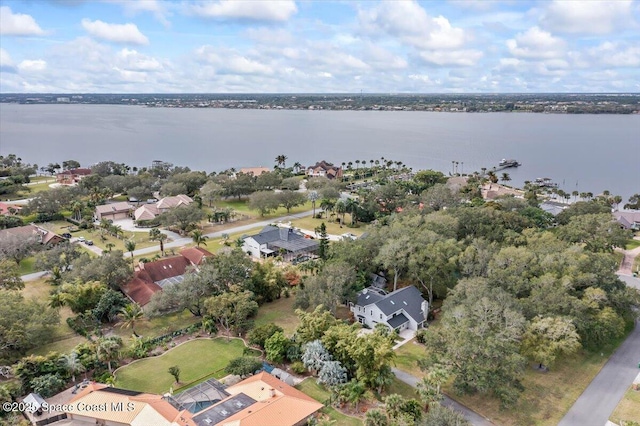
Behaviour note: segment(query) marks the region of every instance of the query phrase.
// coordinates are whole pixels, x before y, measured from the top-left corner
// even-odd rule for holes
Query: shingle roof
[[[37,241],[43,244],[47,244],[51,242],[55,244],[56,243],[62,241],[63,238],[52,232],[33,224],[0,230],[0,239],[8,237],[20,238],[22,239],[33,238]]]
[[[277,248],[282,248],[291,252],[294,252],[302,250],[313,250],[319,245],[317,241],[306,238],[304,236],[297,233],[292,228],[280,228],[273,226],[266,226],[258,234],[250,236],[252,238],[260,245],[265,244]]]
[[[405,323],[408,322],[408,318],[403,314],[402,313],[400,314],[395,316],[388,320],[387,323],[390,326],[395,329],[396,328]]]
[[[155,218],[160,212],[154,204],[150,204],[148,205],[143,205],[135,210],[134,215],[135,220],[151,220]]]
[[[359,293],[357,299],[357,305],[361,306],[365,306],[373,304],[383,299],[385,296],[371,289],[365,289]]]
[[[408,286],[391,293],[375,304],[385,315],[390,315],[399,310],[402,309],[416,321],[420,322],[424,321],[424,314],[422,311],[422,303],[424,300],[420,291],[415,286]]]
[[[190,205],[193,201],[191,198],[184,194],[180,194],[180,195],[162,198],[155,206],[159,209],[165,209],[174,208],[183,205]]]

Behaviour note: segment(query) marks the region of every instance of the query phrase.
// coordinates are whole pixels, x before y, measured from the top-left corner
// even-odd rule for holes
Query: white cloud
[[[467,50],[435,50],[423,51],[419,53],[419,57],[424,61],[431,64],[439,66],[446,66],[469,67],[476,65],[479,60],[483,57],[482,51],[469,49]]]
[[[516,57],[530,59],[547,59],[563,57],[566,51],[566,42],[560,38],[553,36],[551,33],[544,31],[537,27],[533,27],[523,33],[518,33],[514,39],[509,39],[506,43],[510,53]]]
[[[43,35],[44,32],[34,19],[32,16],[25,14],[13,13],[10,7],[6,6],[0,6],[0,34],[5,35],[16,35],[20,36],[39,35]]]
[[[165,1],[153,0],[102,0],[111,3],[122,5],[127,16],[135,16],[141,13],[150,13],[160,22],[166,27],[170,27],[170,23],[168,19],[170,3]]]
[[[136,25],[132,23],[120,24],[113,24],[104,22],[99,20],[93,21],[86,19],[82,19],[82,27],[92,36],[101,40],[117,43],[144,45],[150,43],[147,37],[141,33]]]
[[[257,28],[249,28],[245,33],[248,38],[257,42],[264,44],[268,44],[280,46],[292,43],[295,39],[291,33],[282,29],[276,29],[261,27]]]
[[[158,71],[163,69],[162,64],[157,59],[141,54],[135,50],[125,48],[118,52],[117,56],[121,64],[125,70],[134,71]]]
[[[215,74],[237,73],[240,74],[255,74],[270,75],[274,72],[271,67],[237,52],[227,49],[216,49],[214,46],[202,46],[196,50],[196,58],[202,63],[213,66]]]
[[[405,59],[382,47],[377,44],[369,43],[365,45],[363,60],[370,65],[377,69],[383,70],[388,69],[392,69],[396,70],[405,69],[409,66]]]
[[[286,21],[297,12],[297,7],[294,0],[271,0],[249,1],[225,0],[221,0],[216,2],[209,1],[187,4],[187,12],[206,18],[233,19],[259,21],[268,21],[281,22]]]
[[[556,32],[579,34],[608,34],[633,25],[632,0],[598,1],[599,0],[577,1],[555,0],[546,7],[540,19],[540,25],[544,28]]]
[[[40,59],[36,60],[24,60],[20,62],[17,66],[20,72],[39,72],[44,71],[47,67],[47,63],[43,60]]]
[[[360,10],[358,15],[361,27],[364,32],[371,35],[387,34],[398,38],[405,43],[417,48],[432,49],[454,49],[463,46],[467,37],[463,29],[453,27],[444,16],[431,17],[416,1],[405,1],[397,2],[385,1],[376,7],[368,10]]]
[[[12,72],[12,73],[16,72],[15,64],[9,54],[5,49],[1,48],[0,49],[0,72]]]
[[[612,67],[640,67],[640,45],[627,45],[617,42],[605,42],[600,45],[587,51],[587,56],[590,57],[592,62],[598,62],[602,65]]]

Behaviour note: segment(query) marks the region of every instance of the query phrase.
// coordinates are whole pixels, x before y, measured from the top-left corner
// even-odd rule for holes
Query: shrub
[[[290,366],[291,370],[295,373],[298,374],[302,374],[306,372],[306,369],[304,365],[301,361],[294,361]]]
[[[39,394],[43,397],[46,398],[50,397],[54,395],[65,387],[65,382],[62,378],[55,374],[45,374],[45,375],[37,377],[31,380],[31,387],[33,388],[34,392]]]
[[[259,358],[251,357],[246,357],[244,356],[231,360],[227,367],[225,368],[225,372],[229,374],[241,376],[242,377],[250,375],[262,368],[262,362]]]
[[[426,342],[428,331],[428,329],[421,329],[417,331],[415,337],[416,337],[416,341],[421,344],[425,344]]]
[[[282,328],[273,323],[269,323],[257,327],[250,331],[248,335],[248,340],[250,344],[258,346],[264,349],[265,341],[277,332],[283,332]]]

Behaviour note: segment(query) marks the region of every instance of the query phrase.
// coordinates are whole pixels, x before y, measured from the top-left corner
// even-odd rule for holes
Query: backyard
[[[260,306],[255,321],[255,327],[273,322],[284,329],[285,335],[292,336],[299,323],[299,317],[294,313],[295,309],[293,306],[295,302],[295,293],[288,298],[283,297],[272,302]]]
[[[241,339],[232,339],[228,341],[224,338],[215,339],[201,339],[191,340],[175,347],[161,355],[136,361],[121,368],[116,371],[116,386],[120,388],[159,394],[165,394],[172,386],[174,391],[180,388],[185,388],[206,377],[212,377],[219,379],[228,375],[224,371],[230,360],[242,356],[245,345]],[[176,385],[174,378],[168,372],[168,368],[176,364],[180,369],[180,384]]]
[[[610,418],[611,421],[617,424],[621,424],[622,421],[631,421],[640,419],[640,390],[636,391],[630,388],[629,388],[620,402],[612,414]]]

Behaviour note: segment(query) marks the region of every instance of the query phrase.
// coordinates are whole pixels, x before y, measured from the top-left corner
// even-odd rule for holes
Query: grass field
[[[29,274],[35,272],[34,270],[35,256],[31,256],[29,257],[24,259],[20,262],[19,267],[19,273],[20,275],[24,275]]]
[[[284,329],[285,335],[291,336],[299,324],[299,319],[295,313],[293,305],[295,301],[295,295],[291,294],[289,298],[282,297],[282,298],[270,303],[265,304],[260,307],[255,322],[255,326],[258,326],[272,322]]]
[[[457,395],[450,384],[444,387],[445,393],[487,418],[497,425],[556,425],[570,407],[599,371],[612,353],[614,346],[602,349],[602,357],[600,352],[594,353],[583,351],[571,357],[560,360],[548,373],[541,373],[531,368],[526,370],[522,382],[525,390],[516,406],[507,410],[501,408],[498,400],[488,395]],[[417,377],[421,377],[425,374],[418,368],[416,361],[425,354],[425,347],[412,341],[404,345],[397,350],[396,367]]]
[[[299,228],[314,231],[316,227],[319,227],[324,221],[328,234],[339,235],[346,233],[351,233],[358,236],[362,235],[365,231],[365,228],[363,224],[357,227],[352,228],[346,225],[341,227],[337,222],[330,222],[326,219],[317,219],[310,216],[300,219],[291,220],[292,226]],[[350,223],[350,216],[348,213],[345,218],[345,223]]]
[[[324,403],[329,399],[330,392],[318,385],[315,378],[308,378],[295,387],[319,402]],[[327,416],[334,426],[360,426],[364,423],[360,419],[346,415],[338,411],[335,408],[326,406],[320,411]]]
[[[634,391],[633,389],[629,388],[609,419],[616,424],[621,424],[622,421],[638,421],[640,418],[640,391]]]
[[[244,344],[240,339],[227,340],[223,338],[215,339],[199,339],[186,342],[156,357],[148,358],[130,364],[116,371],[116,387],[158,394],[165,394],[171,386],[175,391],[181,387],[175,384],[175,380],[168,372],[169,367],[176,365],[181,369],[180,382],[184,384],[193,382],[202,377],[211,374],[218,379],[227,375],[223,370],[232,359],[242,356]]]
[[[626,250],[631,250],[635,248],[640,247],[640,240],[632,239],[631,239],[627,241],[626,246]]]

